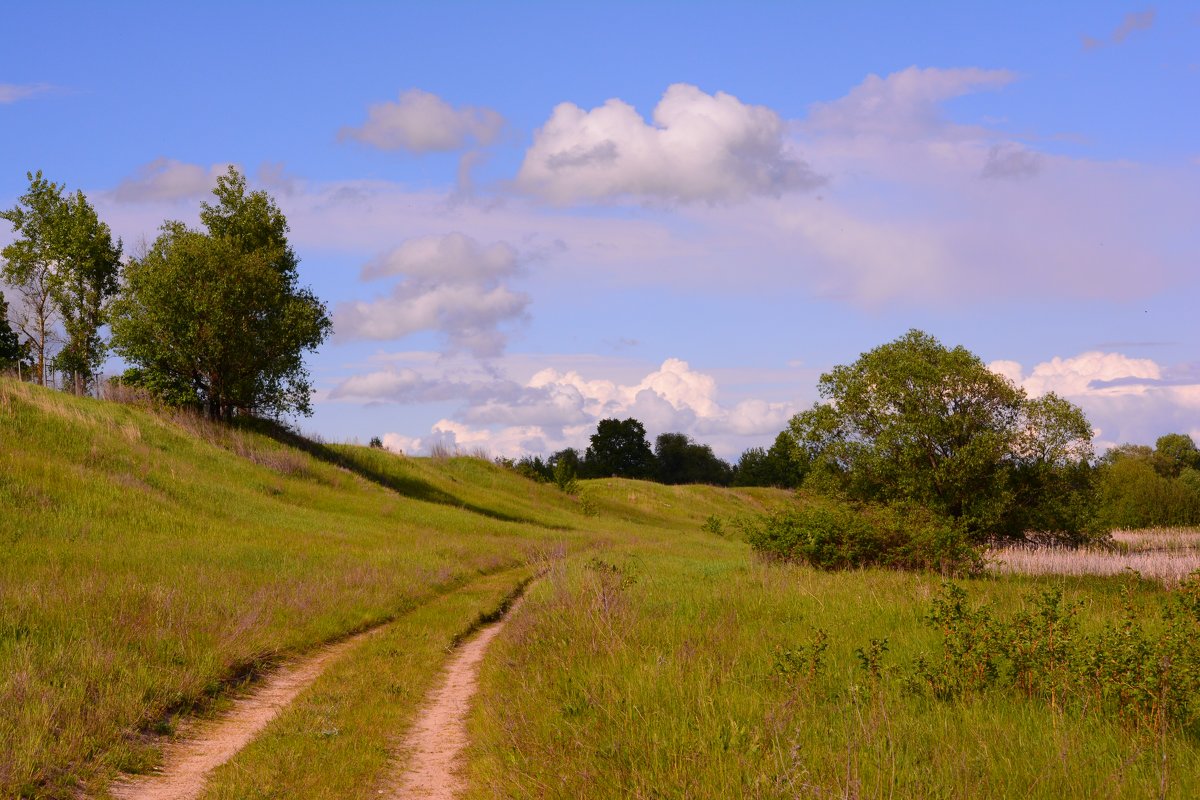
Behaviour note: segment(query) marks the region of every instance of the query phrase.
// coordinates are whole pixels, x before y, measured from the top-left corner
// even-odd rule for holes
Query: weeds
[[[1128,585],[1122,592],[1123,613],[1119,623],[1106,622],[1098,632],[1085,632],[1079,622],[1081,603],[1065,603],[1061,589],[1046,589],[1034,598],[1028,608],[1003,619],[987,604],[971,607],[962,588],[948,582],[934,599],[927,621],[941,633],[941,651],[934,657],[917,659],[908,686],[947,701],[990,690],[1014,691],[1029,699],[1038,699],[1057,709],[1070,709],[1080,713],[1109,715],[1140,731],[1158,731],[1167,726],[1186,729],[1200,720],[1200,572],[1183,582],[1162,611],[1161,625],[1149,623],[1133,605]]]

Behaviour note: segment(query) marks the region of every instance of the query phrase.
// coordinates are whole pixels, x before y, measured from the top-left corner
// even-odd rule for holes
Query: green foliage
[[[81,191],[65,200],[59,241],[60,265],[54,288],[54,296],[66,333],[65,345],[52,362],[55,369],[72,376],[75,394],[83,394],[94,380],[106,354],[106,345],[98,336],[99,328],[108,321],[108,308],[110,301],[117,292],[122,246],[119,240],[114,245],[108,225],[100,221],[94,209]]]
[[[809,469],[808,454],[799,447],[786,430],[779,433],[769,449],[758,447],[750,448],[743,452],[734,470],[732,484],[736,486],[772,486],[780,488],[797,488],[802,482]]]
[[[804,504],[762,515],[746,525],[747,540],[755,550],[770,558],[807,564],[824,570],[840,570],[876,566],[910,569],[933,569],[946,574],[967,574],[977,572],[982,568],[981,557],[960,524],[911,504],[878,505],[820,498]]]
[[[369,441],[369,447],[378,449],[382,449],[384,445],[382,439],[378,436],[372,436]]]
[[[724,534],[724,525],[721,518],[716,515],[708,515],[701,529],[708,533],[719,536]]]
[[[1030,527],[1077,536],[1087,527],[1088,471],[1092,455],[1090,426],[1080,410],[1054,394],[1031,401],[1008,380],[988,369],[979,358],[960,346],[949,350],[933,337],[914,329],[896,340],[863,354],[853,365],[837,367],[820,378],[819,392],[826,401],[792,418],[787,432],[813,465],[806,485],[823,492],[841,492],[861,501],[916,503],[943,517],[958,520],[977,541],[998,536],[1019,537]]]
[[[623,420],[607,419],[599,421],[596,433],[592,435],[581,467],[581,475],[585,477],[607,477],[648,478],[653,476],[656,467],[654,454],[646,437],[646,431],[641,422],[633,418]]]
[[[22,330],[35,361],[34,380],[43,384],[52,369],[71,374],[75,393],[82,394],[92,382],[106,350],[97,333],[106,320],[106,304],[117,289],[117,275],[121,254],[121,243],[113,244],[110,230],[98,217],[82,191],[64,197],[64,186],[47,181],[40,171],[26,174],[30,186],[14,207],[0,212],[0,218],[9,221],[17,238],[0,252],[3,264],[0,274],[22,297]],[[60,320],[65,328],[65,345],[55,358],[51,349]]]
[[[1200,525],[1200,472],[1190,465],[1190,437],[1180,434],[1159,437],[1157,448],[1127,444],[1111,449],[1102,460],[1097,479],[1097,514],[1102,526],[1109,528],[1131,528]]]
[[[0,372],[14,367],[27,356],[26,349],[20,341],[18,333],[12,328],[8,319],[8,305],[4,294],[0,291]]]
[[[917,659],[909,686],[946,701],[989,690],[1007,690],[1079,713],[1109,714],[1138,729],[1161,731],[1169,726],[1188,727],[1200,720],[1200,573],[1181,584],[1163,611],[1162,625],[1147,624],[1132,603],[1128,586],[1124,591],[1124,612],[1119,623],[1106,623],[1098,632],[1088,633],[1080,625],[1081,604],[1065,602],[1061,589],[1051,588],[1032,598],[1025,608],[1004,619],[986,605],[971,606],[963,589],[947,582],[933,601],[928,621],[941,635],[941,650],[934,656]]]
[[[688,436],[682,433],[663,433],[656,438],[654,453],[657,464],[656,480],[667,485],[691,484],[728,485],[733,477],[730,465],[715,455],[710,446],[696,443]]]
[[[286,241],[287,222],[264,191],[246,194],[245,179],[233,168],[217,181],[217,205],[204,204],[201,216],[208,232],[192,231],[179,222],[167,222],[149,251],[126,266],[124,294],[114,305],[113,338],[115,349],[135,366],[125,380],[148,389],[167,404],[198,407],[212,418],[229,418],[238,413],[310,413],[311,386],[302,360],[303,352],[317,348],[332,328],[324,305],[308,289],[299,287],[295,257]]]

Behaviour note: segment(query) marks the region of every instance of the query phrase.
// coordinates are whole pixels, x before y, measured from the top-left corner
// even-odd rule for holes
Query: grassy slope
[[[601,490],[575,499],[475,459],[405,459],[360,447],[315,445],[148,413],[141,409],[75,398],[0,378],[0,796],[68,796],[80,786],[95,788],[116,770],[144,770],[156,761],[154,743],[137,732],[159,727],[168,712],[202,707],[232,681],[287,655],[404,614],[479,577],[625,535],[594,509],[611,502]],[[735,512],[769,491],[707,498],[671,524],[698,527],[705,512]]]

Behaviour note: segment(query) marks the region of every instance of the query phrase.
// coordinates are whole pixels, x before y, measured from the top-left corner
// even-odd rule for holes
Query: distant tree
[[[623,420],[605,419],[598,423],[597,432],[592,435],[583,462],[581,474],[586,477],[609,477],[646,478],[653,476],[656,466],[654,454],[646,437],[645,429],[641,422],[633,418]]]
[[[803,480],[808,470],[807,454],[799,447],[786,430],[778,434],[768,451],[758,446],[745,450],[734,468],[733,484],[740,486],[756,486],[786,488],[797,488]]]
[[[682,433],[663,433],[656,438],[654,451],[657,464],[656,479],[665,484],[695,484],[728,485],[733,477],[730,465],[715,455],[710,446],[696,443],[688,436]]]
[[[916,503],[937,514],[957,521],[976,538],[1022,535],[1031,520],[1054,520],[1054,525],[1080,523],[1073,515],[1047,508],[1031,510],[1023,505],[1047,503],[1051,486],[1078,490],[1065,474],[1088,469],[1091,456],[1091,431],[1081,411],[1055,396],[1029,402],[1020,388],[988,369],[978,357],[961,347],[950,349],[923,332],[912,330],[901,338],[863,354],[853,365],[837,367],[820,377],[819,392],[828,401],[794,417],[788,428],[794,442],[814,463],[808,485],[835,489],[861,501]],[[1086,505],[1085,499],[1073,498],[1073,507]]]
[[[1178,477],[1183,470],[1200,468],[1200,451],[1190,436],[1186,434],[1174,433],[1161,436],[1156,441],[1153,456],[1154,468],[1161,474],[1167,477]]]
[[[12,329],[8,319],[8,305],[4,295],[0,292],[0,371],[11,369],[15,368],[26,356],[25,348],[20,341],[18,333]]]
[[[576,479],[580,472],[581,460],[579,452],[574,448],[566,448],[551,455],[547,461],[547,467],[552,471],[552,480],[560,490],[573,492],[577,485]]]
[[[383,440],[378,436],[372,436],[369,441],[369,448],[381,449],[384,447]]]
[[[515,471],[536,482],[551,482],[554,477],[553,468],[539,456],[533,456],[525,455],[513,464]]]
[[[126,265],[123,295],[113,304],[113,347],[134,366],[126,375],[127,382],[142,386],[169,404],[197,406],[213,419],[229,418],[238,413],[310,413],[311,386],[303,362],[303,352],[316,349],[332,329],[324,304],[308,289],[298,285],[297,260],[286,239],[287,222],[266,192],[247,193],[244,177],[233,167],[217,181],[215,204],[202,204],[201,219],[207,231],[190,230],[181,222],[168,222],[147,252]]]
[[[60,244],[65,206],[62,186],[46,180],[40,170],[35,173],[27,173],[29,188],[14,207],[0,212],[0,218],[9,221],[16,236],[15,240],[0,251],[3,265],[0,271],[5,282],[14,288],[21,298],[18,327],[30,345],[35,368],[34,382],[44,385],[47,381],[58,313],[55,295],[61,252]]]

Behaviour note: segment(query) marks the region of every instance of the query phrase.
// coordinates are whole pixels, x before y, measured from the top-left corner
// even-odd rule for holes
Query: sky
[[[820,373],[916,328],[971,351],[1034,395],[1055,391],[1086,410],[1100,448],[1177,432],[1200,435],[1200,2],[716,3],[62,3],[8,3],[0,14],[0,208],[12,207],[28,185],[27,170],[84,192],[131,252],[167,219],[193,223],[217,176],[234,164],[285,211],[303,282],[329,305],[335,334],[307,360],[316,390],[313,416],[296,420],[302,430],[335,441],[381,439],[392,449],[421,454],[437,444],[513,457],[585,445],[599,418],[636,416],[650,433],[685,432],[731,460],[749,446],[768,446],[792,415],[816,402]],[[0,221],[0,246],[14,236]]]

